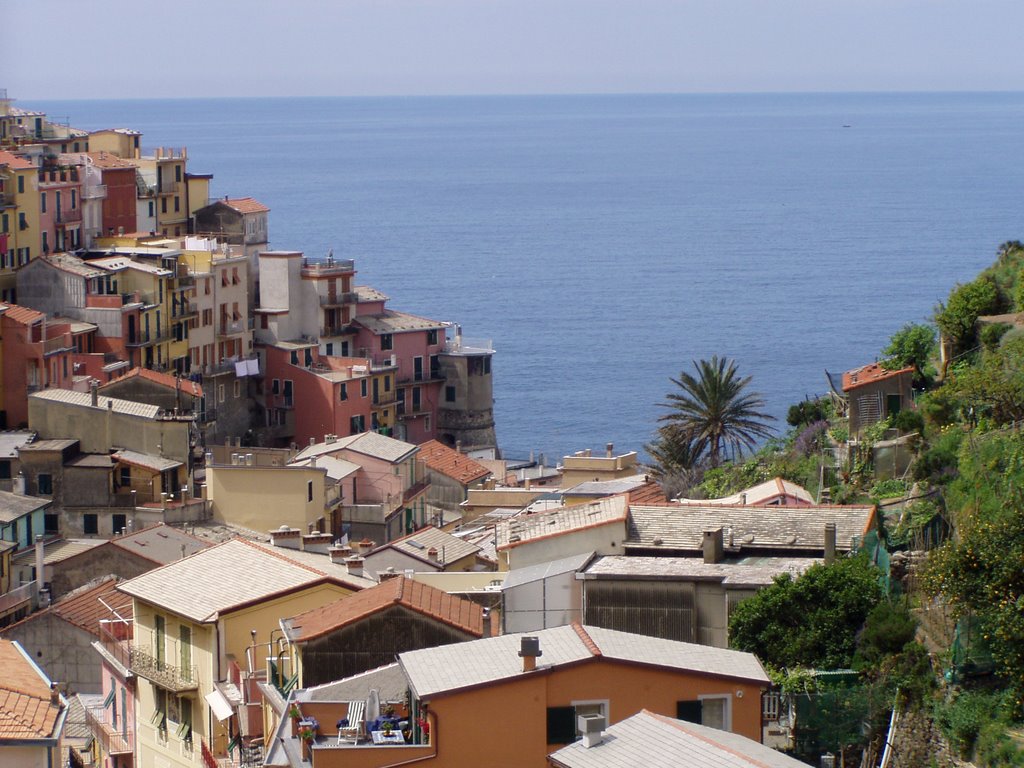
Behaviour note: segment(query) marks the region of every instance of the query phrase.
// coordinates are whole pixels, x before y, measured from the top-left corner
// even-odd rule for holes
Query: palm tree
[[[759,410],[766,404],[758,393],[745,391],[752,377],[739,378],[735,361],[714,356],[709,360],[694,361],[697,376],[682,371],[678,379],[670,379],[681,391],[670,392],[662,405],[672,411],[658,419],[676,428],[670,432],[662,432],[662,437],[675,433],[689,442],[691,451],[699,455],[707,454],[709,464],[713,467],[721,463],[724,452],[736,457],[755,446],[758,438],[768,438],[773,432],[765,422],[775,418]]]

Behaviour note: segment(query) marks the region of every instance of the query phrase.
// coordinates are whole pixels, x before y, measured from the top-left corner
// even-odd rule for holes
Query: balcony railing
[[[358,302],[358,294],[355,292],[344,292],[333,295],[319,295],[319,302],[321,306],[340,306]]]
[[[55,213],[55,222],[58,224],[64,224],[80,222],[82,221],[82,212],[81,208],[75,207],[77,208],[63,209]]]
[[[110,628],[110,622],[101,621],[99,627],[100,642],[105,651],[123,667],[127,669],[131,669],[131,648],[130,644],[131,624],[124,625],[122,633],[128,637],[118,637],[117,633]]]
[[[252,317],[247,320],[245,319],[234,321],[227,321],[222,319],[218,327],[218,333],[222,336],[226,336],[235,335],[253,329],[254,324]]]
[[[32,581],[11,590],[0,596],[0,615],[8,613],[26,603],[30,603],[34,607],[36,600],[36,582]]]
[[[159,188],[158,190],[159,194],[175,194],[179,192],[181,183],[173,180],[161,180],[159,184]]]
[[[109,755],[131,754],[133,750],[133,731],[126,729],[122,732],[115,725],[111,723],[108,711],[100,707],[88,707],[85,712],[87,723],[90,730],[102,746],[104,752]]]
[[[168,690],[176,692],[182,692],[196,689],[198,685],[198,675],[196,666],[181,667],[170,665],[164,660],[159,660],[146,650],[134,644],[130,651],[130,669],[137,675],[145,678]]]
[[[44,355],[49,355],[57,352],[74,349],[73,345],[67,342],[63,336],[63,335],[54,338],[43,340],[43,351]]]
[[[424,479],[414,484],[404,491],[403,496],[403,503],[407,503],[425,490],[430,486],[430,480]]]

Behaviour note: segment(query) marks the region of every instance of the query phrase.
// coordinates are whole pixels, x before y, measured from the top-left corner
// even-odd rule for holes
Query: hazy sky
[[[0,76],[0,87],[23,103],[34,99],[222,96],[739,91],[959,90],[1024,90],[1019,37],[1024,24],[1023,0],[383,0],[173,0],[162,4],[129,0],[0,0],[0,26],[8,31]]]

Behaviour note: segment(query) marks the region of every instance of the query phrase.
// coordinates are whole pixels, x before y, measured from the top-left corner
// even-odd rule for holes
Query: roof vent
[[[519,655],[523,660],[523,672],[533,671],[536,667],[536,659],[542,655],[539,642],[539,638],[535,636],[525,636],[521,638],[521,648]]]

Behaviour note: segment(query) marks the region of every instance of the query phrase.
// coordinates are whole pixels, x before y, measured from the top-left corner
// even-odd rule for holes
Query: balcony
[[[415,483],[403,491],[403,503],[407,504],[408,503],[417,496],[424,492],[430,485],[430,480],[425,479]]]
[[[43,347],[43,355],[47,356],[61,352],[74,350],[74,346],[66,341],[63,335],[53,338],[42,341]]]
[[[19,587],[10,590],[6,593],[0,596],[0,616],[6,615],[24,606],[30,605],[34,610],[37,601],[36,590],[36,582],[32,581]]]
[[[99,741],[105,754],[113,755],[133,754],[133,731],[126,729],[122,732],[110,721],[109,711],[100,707],[88,707],[85,712],[87,724],[94,737]]]
[[[319,302],[321,307],[332,307],[343,306],[347,304],[352,304],[358,302],[358,294],[355,292],[344,292],[333,295],[319,295]]]
[[[130,649],[130,668],[132,672],[168,690],[178,693],[198,689],[198,675],[196,666],[179,667],[168,664],[165,660],[158,659],[146,650],[134,644]]]
[[[158,194],[164,195],[180,194],[181,182],[170,180],[161,180],[158,186]]]
[[[69,209],[61,209],[55,213],[55,223],[59,225],[65,224],[78,223],[82,221],[82,209],[79,207]]]
[[[137,333],[134,339],[130,338],[127,344],[128,347],[144,347],[153,345],[172,340],[172,337],[168,329],[161,329],[161,330],[150,332]]]
[[[302,271],[303,275],[313,277],[317,276],[326,277],[336,275],[340,275],[355,272],[355,267],[354,260],[348,259],[336,259],[332,256],[328,256],[325,260],[316,260],[308,258],[303,258],[302,263]]]
[[[229,321],[223,318],[218,326],[218,336],[230,336],[240,334],[253,329],[254,323],[252,318]]]

